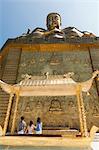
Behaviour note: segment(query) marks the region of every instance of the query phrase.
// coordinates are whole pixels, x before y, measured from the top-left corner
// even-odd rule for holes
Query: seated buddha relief
[[[58,99],[54,98],[51,102],[50,106],[49,111],[62,111],[61,104],[61,103]]]

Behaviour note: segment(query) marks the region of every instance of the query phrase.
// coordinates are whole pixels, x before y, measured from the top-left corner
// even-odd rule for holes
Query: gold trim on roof
[[[61,96],[72,95],[76,95],[76,89],[78,84],[80,84],[82,88],[83,93],[84,92],[88,92],[90,89],[92,85],[93,80],[99,73],[98,69],[97,71],[95,71],[90,79],[84,82],[76,82],[69,76],[68,76],[64,78],[64,76],[59,78],[56,78],[56,76],[52,76],[54,77],[52,78],[47,77],[46,79],[40,79],[41,77],[38,79],[33,79],[33,77],[28,75],[29,76],[17,84],[13,85],[10,85],[0,80],[0,85],[2,89],[6,92],[10,94],[10,93],[14,92],[12,93],[16,94],[18,90],[19,91],[19,95],[22,96]]]

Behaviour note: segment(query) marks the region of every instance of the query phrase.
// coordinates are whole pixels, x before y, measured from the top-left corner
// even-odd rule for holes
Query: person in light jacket
[[[40,117],[38,117],[37,120],[36,130],[36,134],[42,134],[42,123]]]
[[[34,134],[34,131],[36,127],[33,123],[33,121],[30,121],[30,122],[27,128],[26,133],[29,134]]]

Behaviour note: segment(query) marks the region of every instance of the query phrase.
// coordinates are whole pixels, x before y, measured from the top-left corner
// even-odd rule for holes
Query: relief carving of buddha
[[[50,111],[62,111],[61,104],[59,100],[57,99],[53,99],[51,102],[51,104],[49,110]]]

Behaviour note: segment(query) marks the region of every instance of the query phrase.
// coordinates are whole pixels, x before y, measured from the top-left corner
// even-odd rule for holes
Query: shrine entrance
[[[13,96],[16,95],[15,106],[13,117],[12,125],[11,130],[11,134],[14,134],[15,128],[15,124],[17,115],[17,111],[19,100],[20,97],[25,96],[64,96],[75,95],[77,98],[78,110],[79,116],[80,128],[81,136],[83,137],[87,137],[88,135],[86,119],[82,92],[88,92],[91,87],[93,80],[99,73],[99,71],[95,71],[93,74],[92,78],[85,82],[79,83],[75,82],[68,74],[63,76],[48,77],[48,74],[46,78],[41,79],[41,77],[37,77],[40,79],[36,79],[34,80],[33,76],[29,76],[23,80],[18,84],[13,85],[9,85],[5,83],[2,81],[0,81],[0,85],[3,90],[10,94],[8,107],[4,125],[3,134],[6,135],[7,128],[9,120],[11,107]],[[57,110],[61,111],[61,107],[59,102],[56,98],[56,100],[52,101],[51,106],[48,111]],[[56,104],[57,102],[57,106]]]

